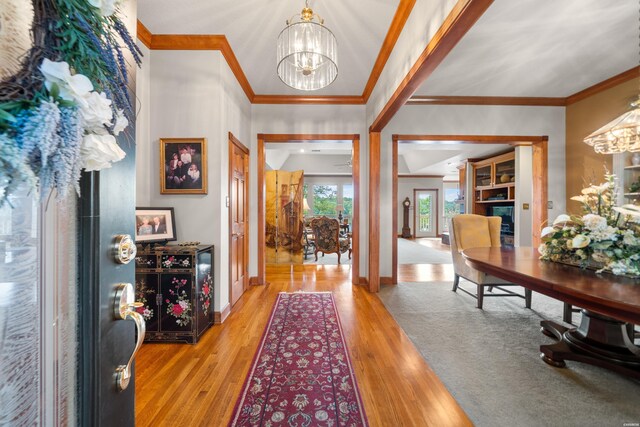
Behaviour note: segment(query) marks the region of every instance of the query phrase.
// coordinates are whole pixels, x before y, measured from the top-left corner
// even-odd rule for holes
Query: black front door
[[[82,193],[79,204],[80,303],[79,396],[80,425],[93,426],[113,426],[126,427],[135,425],[135,385],[133,377],[125,390],[120,391],[116,385],[116,369],[121,365],[126,365],[135,348],[136,328],[132,320],[117,320],[114,313],[115,292],[119,283],[134,283],[135,263],[117,264],[114,252],[114,236],[125,234],[135,237],[135,123],[130,123],[126,131],[119,135],[118,144],[126,153],[126,157],[109,168],[96,172],[84,173],[81,182]],[[136,11],[136,0],[128,0],[122,8],[130,33],[135,35]],[[131,90],[135,93],[135,70],[131,68]]]

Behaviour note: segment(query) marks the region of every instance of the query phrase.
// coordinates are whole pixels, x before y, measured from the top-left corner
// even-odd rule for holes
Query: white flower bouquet
[[[582,203],[583,216],[560,215],[554,220],[552,225],[544,228],[541,233],[542,243],[539,248],[541,259],[577,265],[583,268],[596,267],[599,273],[608,272],[617,275],[636,277],[640,276],[640,206],[632,205],[615,206],[617,189],[615,175],[607,174],[605,183],[590,186],[582,190],[582,194],[571,198]]]

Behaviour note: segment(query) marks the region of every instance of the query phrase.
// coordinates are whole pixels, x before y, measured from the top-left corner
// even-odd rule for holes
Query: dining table
[[[462,253],[468,266],[580,308],[582,316],[578,327],[569,327],[550,320],[542,320],[540,324],[542,333],[557,340],[552,344],[540,345],[541,357],[546,363],[556,367],[565,367],[567,359],[603,367],[625,375],[640,379],[640,348],[635,343],[634,325],[640,325],[640,279],[624,277],[567,264],[542,260],[536,248],[528,247],[485,247],[465,249]]]

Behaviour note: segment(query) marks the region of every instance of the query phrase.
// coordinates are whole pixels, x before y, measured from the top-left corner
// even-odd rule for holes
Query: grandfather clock
[[[411,232],[411,230],[409,226],[409,213],[410,201],[409,197],[406,197],[404,201],[402,202],[403,208],[403,220],[402,237],[404,238],[408,238],[412,237]]]

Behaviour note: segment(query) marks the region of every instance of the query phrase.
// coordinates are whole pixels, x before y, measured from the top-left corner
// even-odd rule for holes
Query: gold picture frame
[[[206,138],[160,138],[160,194],[207,194],[207,171]]]

